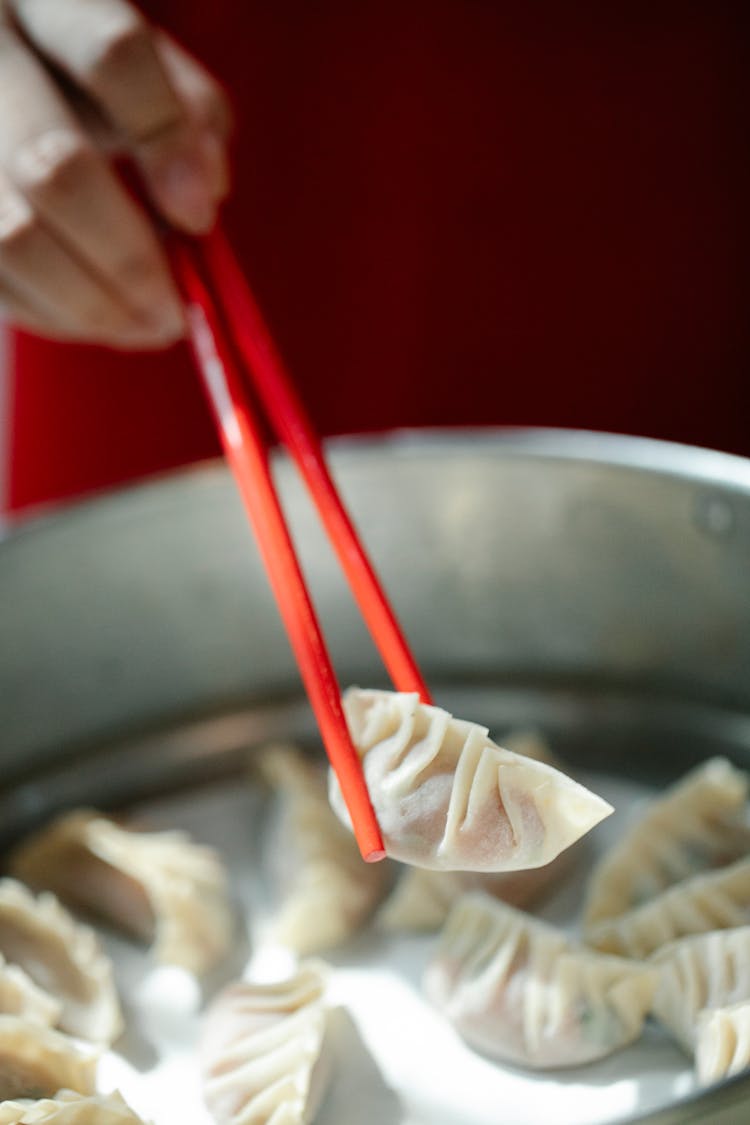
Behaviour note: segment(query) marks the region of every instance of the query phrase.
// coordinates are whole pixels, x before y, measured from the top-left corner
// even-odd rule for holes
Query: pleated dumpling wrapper
[[[650,900],[673,885],[700,872],[732,863],[744,857],[750,849],[750,828],[746,816],[749,777],[722,758],[713,758],[690,772],[661,796],[649,802],[645,810],[614,847],[607,852],[594,869],[588,887],[584,918],[587,931],[604,920],[618,916]]]
[[[0,1016],[0,1101],[24,1098],[51,1098],[61,1089],[71,1089],[86,1095],[94,1093],[97,1057],[90,1052],[86,1052],[65,1034],[12,1016]]]
[[[438,707],[424,705],[415,694],[350,688],[342,699],[351,737],[359,753],[369,793],[388,855],[420,867],[451,870],[502,871],[538,867],[549,862],[613,811],[605,801],[550,766],[499,747],[491,741],[486,728],[456,718]],[[329,793],[333,808],[344,823],[350,823],[338,782],[331,771]]]
[[[750,924],[750,859],[744,859],[726,867],[694,876],[674,885],[652,899],[620,916],[602,921],[587,931],[586,941],[597,949],[614,954],[639,958],[647,957],[663,946],[681,937]]]
[[[650,962],[658,969],[660,977],[652,1012],[662,1024],[668,1028],[688,1054],[694,1053],[698,1019],[703,1009],[720,1009],[742,1002],[750,1002],[750,925],[740,928],[714,931],[680,939],[658,950]]]
[[[548,864],[532,869],[502,872],[473,872],[436,870],[409,866],[404,869],[394,889],[377,914],[376,922],[379,928],[391,932],[417,931],[426,932],[437,930],[443,925],[453,904],[465,893],[476,890],[482,891],[515,906],[525,908],[540,898],[548,888],[565,876],[578,849],[574,847],[563,852]],[[561,768],[544,739],[534,732],[514,731],[503,738],[505,747],[517,754]]]
[[[81,810],[66,814],[22,844],[10,859],[13,872],[31,885],[51,890],[72,905],[98,915],[142,940],[154,942],[154,957],[161,963],[178,965],[197,974],[210,970],[229,950],[233,936],[233,919],[225,870],[215,850],[195,843],[182,831],[145,832],[128,830],[93,811]]]
[[[62,1013],[62,1003],[34,983],[30,976],[18,965],[8,963],[0,953],[0,1014],[18,1016],[28,1021],[48,1026],[56,1025]]]
[[[604,1057],[637,1039],[652,1002],[658,973],[647,965],[598,954],[573,945],[561,931],[485,895],[470,894],[461,898],[451,911],[436,952],[425,974],[425,989],[429,998],[447,1017],[467,1043],[494,1058],[536,1069],[578,1066]]]
[[[743,1072],[750,1067],[750,1001],[720,1009],[712,1010],[708,1009],[701,1014],[698,1022],[696,1052],[696,1068],[699,1082],[704,1086]]]
[[[319,962],[303,962],[290,978],[274,984],[235,983],[218,996],[205,1017],[200,1053],[205,1104],[217,1125],[245,1125],[250,1122],[271,1125],[302,1125],[312,1119],[325,1089],[328,1069],[324,1048],[328,1011],[324,996],[327,971]]]
[[[35,896],[16,879],[0,878],[0,954],[24,970],[38,988],[60,1003],[62,1010],[55,1021],[64,1030],[82,1038],[109,1044],[120,1034],[123,1024],[111,963],[92,928],[75,920],[53,894],[45,893]]]
[[[61,1090],[51,1099],[6,1102],[0,1105],[0,1125],[145,1125],[141,1118],[132,1111],[118,1093],[101,1096],[83,1096],[69,1090]]]
[[[356,843],[331,810],[327,794],[327,771],[323,763],[314,761],[292,747],[271,745],[264,750],[257,770],[277,793],[279,809],[268,847],[275,884],[281,891],[282,902],[272,925],[274,938],[304,957],[340,945],[360,929],[383,896],[388,876],[386,864],[363,864]]]

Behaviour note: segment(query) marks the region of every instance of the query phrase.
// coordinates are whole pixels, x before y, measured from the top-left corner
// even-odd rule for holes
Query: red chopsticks
[[[299,399],[270,336],[259,309],[226,238],[218,227],[202,244],[205,262],[212,277],[221,280],[222,300],[240,352],[253,376],[254,387],[275,430],[290,452],[307,485],[376,646],[397,689],[404,692],[417,692],[426,703],[429,693],[390,604],[333,482],[322,452],[320,441]]]
[[[332,765],[336,772],[362,855],[370,862],[384,857],[383,842],[364,779],[359,756],[352,745],[341,706],[339,686],[286,524],[270,471],[268,452],[246,376],[277,435],[286,445],[308,487],[369,630],[398,691],[416,691],[426,703],[430,696],[403,633],[329,473],[318,437],[306,415],[226,238],[217,230],[199,243],[175,236],[170,244],[171,261],[186,302],[190,342],[217,422],[225,454],[232,469],[249,518]]]

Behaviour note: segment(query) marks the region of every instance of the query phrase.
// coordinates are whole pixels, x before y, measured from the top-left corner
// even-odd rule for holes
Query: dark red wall
[[[358,2],[154,1],[148,11],[171,26],[226,79],[237,103],[236,191],[227,216],[237,244],[317,423],[327,432],[452,423],[540,424],[621,430],[750,453],[748,290],[747,5],[723,3],[646,3]],[[14,496],[17,505],[181,462],[216,449],[198,387],[182,353],[138,359],[24,340],[19,341]]]

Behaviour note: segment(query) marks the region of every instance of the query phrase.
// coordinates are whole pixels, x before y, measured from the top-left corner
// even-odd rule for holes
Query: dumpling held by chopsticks
[[[361,757],[364,774],[387,853],[397,860],[428,868],[502,872],[545,865],[612,812],[612,806],[551,766],[500,748],[489,738],[487,728],[454,718],[441,708],[420,703],[416,694],[350,688],[343,697],[344,708],[352,739]],[[334,809],[345,824],[350,822],[336,778],[331,774],[329,796]]]

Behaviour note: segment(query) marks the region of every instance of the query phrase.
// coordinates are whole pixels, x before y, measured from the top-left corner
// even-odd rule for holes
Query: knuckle
[[[13,171],[17,180],[24,190],[37,194],[56,194],[74,192],[96,158],[86,139],[73,128],[63,127],[47,131],[22,145],[15,155]]]
[[[229,100],[223,89],[216,83],[211,80],[204,85],[196,94],[196,110],[201,120],[207,125],[223,133],[228,130],[231,119],[231,112]]]
[[[135,10],[128,8],[118,12],[117,18],[113,20],[104,28],[91,48],[87,69],[91,80],[101,79],[106,80],[111,76],[116,77],[130,70],[134,62],[142,57],[144,53],[150,50],[151,42],[151,32],[147,23]]]
[[[212,107],[210,111],[210,124],[225,141],[232,135],[234,128],[234,111],[230,97],[223,88],[217,87],[216,94],[212,101]]]

